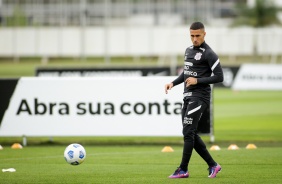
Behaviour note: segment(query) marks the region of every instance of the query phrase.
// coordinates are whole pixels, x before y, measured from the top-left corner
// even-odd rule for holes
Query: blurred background
[[[205,24],[207,33],[206,41],[220,57],[223,66],[238,66],[243,63],[282,63],[282,30],[281,26],[282,14],[282,0],[276,0],[159,0],[0,0],[0,69],[0,77],[34,76],[36,67],[84,67],[94,66],[105,67],[146,66],[155,67],[170,66],[171,75],[177,74],[178,67],[182,66],[184,50],[191,45],[189,34],[189,25],[195,21],[201,21]]]
[[[226,169],[221,181],[228,183],[240,182],[245,183],[281,183],[282,131],[282,0],[0,0],[0,161],[3,168],[16,167],[17,177],[11,174],[1,177],[1,183],[59,183],[74,183],[94,183],[169,183],[164,174],[171,170],[173,162],[177,162],[182,151],[183,139],[181,133],[180,110],[181,112],[183,86],[174,87],[167,96],[164,92],[164,84],[173,80],[182,71],[185,49],[191,45],[189,26],[195,21],[202,21],[205,25],[207,34],[205,40],[218,55],[224,72],[224,82],[214,85],[211,106],[202,116],[203,140],[211,144],[217,143],[223,151],[212,153]],[[64,169],[62,155],[66,145],[77,142],[87,147],[87,164],[74,170]],[[202,169],[206,167],[197,155],[193,161],[195,183],[201,183]],[[24,145],[40,146],[18,152],[5,148],[20,142]],[[176,150],[175,155],[160,155],[161,147],[171,145]],[[246,151],[245,147],[251,143],[258,147],[257,151]],[[239,145],[240,149],[230,153],[228,145]],[[135,77],[136,76],[171,76],[169,77]],[[109,78],[79,78],[104,76]],[[53,77],[75,77],[58,79]],[[264,176],[257,179],[258,174]]]
[[[281,141],[281,125],[282,53],[282,0],[118,0],[0,0],[0,78],[4,81],[11,78],[19,78],[25,76],[51,77],[56,76],[72,77],[73,76],[92,77],[100,75],[109,77],[126,76],[173,76],[178,74],[182,71],[184,50],[191,45],[189,26],[195,21],[202,21],[206,27],[206,41],[219,56],[224,74],[224,82],[215,85],[215,112],[217,124],[216,128],[218,140],[250,140],[250,131],[255,127],[261,127],[252,139],[263,141]],[[272,122],[272,128],[266,133],[269,127],[265,122]],[[4,82],[0,91],[8,89]],[[9,98],[2,95],[8,106]],[[256,90],[252,92],[243,92],[239,90]],[[7,108],[2,107],[2,116]],[[246,129],[246,123],[251,127]],[[12,91],[6,94],[12,95]],[[160,84],[162,90],[163,84]]]

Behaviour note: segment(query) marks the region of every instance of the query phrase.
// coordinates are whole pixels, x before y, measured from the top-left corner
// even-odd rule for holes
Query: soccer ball
[[[64,152],[64,157],[67,163],[68,163],[72,165],[80,165],[85,160],[86,156],[86,152],[83,146],[79,144],[75,143],[73,143],[66,147],[66,148]]]

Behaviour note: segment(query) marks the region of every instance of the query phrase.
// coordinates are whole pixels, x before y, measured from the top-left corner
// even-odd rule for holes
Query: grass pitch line
[[[7,168],[9,169],[2,169],[2,172],[16,172],[16,169],[12,168]]]

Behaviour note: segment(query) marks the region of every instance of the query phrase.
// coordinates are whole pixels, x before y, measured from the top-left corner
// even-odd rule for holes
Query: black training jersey
[[[217,83],[223,81],[223,74],[221,66],[218,57],[210,47],[204,41],[199,47],[191,46],[187,48],[185,52],[184,63],[184,71],[180,74],[178,78],[173,81],[174,86],[179,84],[185,81],[188,77],[192,77],[197,78],[197,84],[186,87],[186,83],[184,83],[184,99],[193,97],[197,97],[201,98],[208,103],[210,99],[211,88],[209,84]]]

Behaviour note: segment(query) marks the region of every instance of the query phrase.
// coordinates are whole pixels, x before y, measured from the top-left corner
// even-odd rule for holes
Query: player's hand
[[[173,87],[173,83],[168,83],[170,84],[166,84],[165,87],[165,92],[167,95],[168,91],[169,90]]]
[[[186,84],[186,87],[188,87],[192,85],[196,85],[197,83],[197,78],[191,77],[190,77],[185,80]]]

